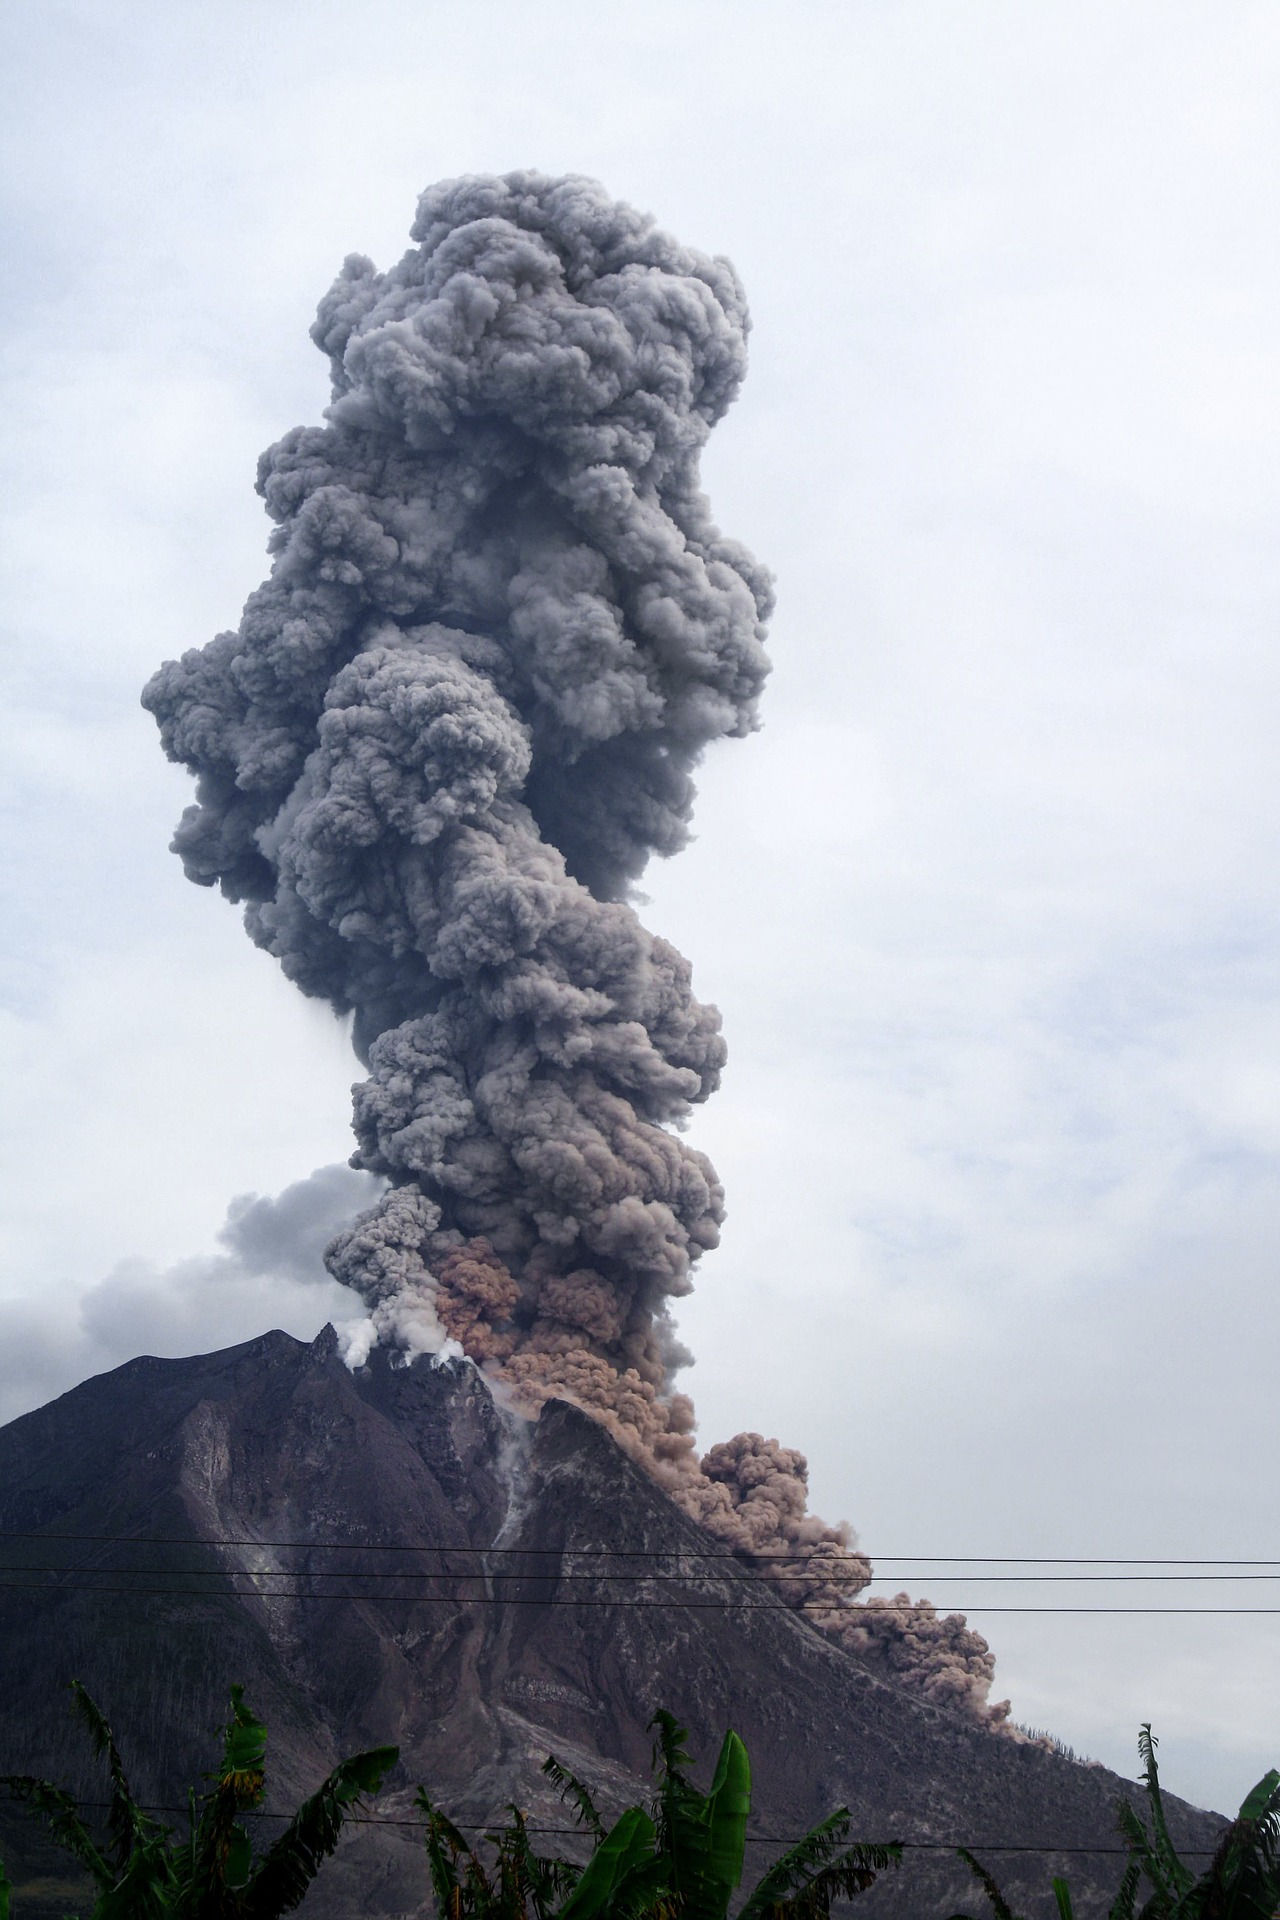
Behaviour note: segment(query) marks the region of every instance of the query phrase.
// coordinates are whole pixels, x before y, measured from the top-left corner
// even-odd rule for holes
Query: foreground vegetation
[[[497,1857],[489,1869],[423,1790],[416,1800],[426,1819],[427,1855],[437,1912],[449,1920],[677,1920],[724,1920],[743,1877],[751,1772],[745,1746],[732,1730],[725,1735],[710,1790],[704,1794],[688,1779],[684,1730],[664,1711],[654,1719],[656,1787],[652,1810],[632,1806],[606,1831],[586,1787],[552,1758],[544,1767],[594,1841],[585,1866],[535,1853],[522,1815],[515,1808],[506,1829],[493,1836]],[[774,1862],[737,1911],[739,1920],[825,1920],[836,1897],[850,1898],[870,1886],[879,1873],[901,1861],[899,1844],[847,1843],[851,1821],[847,1809],[838,1809]]]
[[[1139,1735],[1149,1826],[1125,1798],[1118,1801],[1117,1823],[1130,1855],[1107,1920],[1275,1920],[1280,1911],[1280,1771],[1270,1770],[1246,1797],[1235,1820],[1226,1827],[1208,1867],[1198,1875],[1180,1858],[1168,1833],[1155,1753],[1157,1743],[1148,1724]],[[995,1920],[1018,1920],[991,1873],[966,1849],[957,1850],[984,1889]],[[1075,1920],[1069,1882],[1055,1877],[1051,1884],[1060,1920]],[[1140,1907],[1137,1902],[1144,1883],[1150,1890]],[[974,1920],[972,1915],[955,1915],[951,1920]]]
[[[260,1806],[265,1792],[266,1728],[245,1704],[240,1687],[231,1688],[231,1716],[224,1730],[221,1765],[203,1795],[190,1791],[187,1834],[178,1839],[135,1801],[109,1724],[79,1682],[72,1685],[73,1701],[109,1779],[104,1841],[97,1840],[74,1797],[49,1781],[25,1775],[0,1775],[0,1785],[43,1817],[54,1838],[90,1877],[96,1890],[91,1920],[273,1920],[297,1907],[322,1863],[336,1845],[345,1817],[364,1796],[376,1792],[399,1751],[394,1747],[375,1748],[344,1761],[297,1810],[275,1842],[259,1858],[240,1816]],[[0,1920],[10,1920],[10,1887],[0,1865]]]
[[[586,1786],[551,1757],[544,1767],[591,1844],[585,1862],[538,1852],[524,1815],[513,1806],[506,1826],[487,1832],[478,1852],[421,1787],[414,1802],[422,1817],[427,1869],[439,1920],[725,1920],[742,1884],[750,1802],[750,1766],[744,1745],[732,1730],[725,1735],[710,1788],[705,1794],[689,1778],[684,1729],[665,1711],[655,1715],[655,1786],[650,1806],[631,1806],[607,1829]],[[109,1778],[104,1839],[98,1840],[73,1796],[46,1779],[0,1774],[0,1787],[31,1808],[94,1884],[91,1920],[275,1920],[297,1908],[351,1816],[399,1759],[396,1747],[372,1748],[341,1763],[293,1815],[266,1852],[258,1854],[241,1816],[260,1808],[265,1792],[266,1730],[234,1687],[219,1766],[203,1793],[190,1792],[186,1833],[177,1838],[134,1799],[110,1725],[78,1682],[73,1702]],[[1147,1818],[1122,1798],[1116,1817],[1129,1854],[1108,1920],[1277,1920],[1280,1915],[1280,1772],[1270,1771],[1249,1794],[1204,1871],[1197,1874],[1179,1857],[1168,1832],[1150,1726],[1139,1735]],[[851,1842],[849,1811],[841,1807],[782,1854],[736,1907],[736,1920],[826,1920],[835,1899],[852,1899],[902,1860],[903,1843]],[[992,1920],[1018,1920],[994,1875],[964,1848],[956,1850],[982,1888]],[[1075,1920],[1070,1885],[1059,1877],[1051,1882],[1059,1920]],[[0,1862],[0,1920],[11,1920],[11,1887]]]

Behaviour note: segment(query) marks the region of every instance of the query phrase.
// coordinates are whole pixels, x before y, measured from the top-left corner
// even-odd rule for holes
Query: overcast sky
[[[891,1582],[965,1608],[992,1641],[1016,1715],[1131,1773],[1139,1721],[1154,1720],[1170,1788],[1230,1809],[1280,1751],[1280,1620],[1002,1615],[973,1604],[1280,1605],[1280,1584],[983,1589],[922,1565],[924,1554],[1280,1557],[1275,1405],[1280,1227],[1280,646],[1280,12],[1263,5],[654,0],[644,5],[486,0],[214,0],[209,6],[10,0],[4,12],[4,607],[0,1419],[138,1352],[197,1352],[281,1325],[306,1336],[355,1304],[323,1276],[318,1249],[365,1196],[346,1160],[352,1057],[342,1028],[285,984],[221,899],[188,886],[165,845],[187,795],[137,697],[156,664],[231,624],[264,571],[265,518],[251,486],[258,451],[328,398],[308,322],[347,251],[398,258],[421,187],[454,174],[522,166],[593,174],[690,244],[734,259],[753,303],[752,373],[704,464],[717,519],[776,569],[779,591],[763,732],[707,759],[692,849],[647,879],[646,921],[692,957],[696,989],[722,1006],[731,1056],[724,1087],[695,1127],[728,1187],[729,1225],[681,1316],[705,1441],[749,1426],[806,1449],[817,1509],[852,1521]]]

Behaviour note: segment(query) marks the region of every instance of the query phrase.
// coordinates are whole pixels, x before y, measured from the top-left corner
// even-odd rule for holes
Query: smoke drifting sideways
[[[751,732],[765,675],[770,576],[714,524],[699,485],[699,453],[745,374],[748,308],[731,265],[684,248],[589,179],[524,172],[438,184],[420,198],[409,252],[385,274],[353,255],[321,304],[311,337],[330,359],[333,395],[324,426],[294,429],[261,458],[257,484],[273,522],[271,576],[249,598],[239,628],[161,668],[144,691],[169,755],[197,774],[197,795],[173,841],[190,878],[244,904],[246,929],[302,990],[353,1016],[353,1041],[370,1077],[354,1091],[355,1165],[387,1180],[384,1196],[328,1249],[328,1266],[368,1307],[351,1359],[379,1340],[415,1354],[456,1341],[529,1412],[556,1395],[589,1409],[712,1534],[745,1552],[785,1555],[770,1567],[813,1618],[926,1693],[989,1719],[990,1653],[958,1618],[852,1606],[871,1574],[846,1532],[807,1514],[803,1457],[750,1434],[696,1457],[692,1404],[671,1382],[686,1360],[669,1317],[700,1254],[716,1245],[725,1207],[714,1168],[678,1131],[717,1085],[725,1055],[717,1011],[694,998],[687,961],[641,925],[627,898],[651,856],[675,854],[688,837],[695,765],[710,742]]]

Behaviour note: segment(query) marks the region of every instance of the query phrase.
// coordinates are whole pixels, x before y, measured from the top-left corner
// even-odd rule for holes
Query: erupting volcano
[[[1008,1710],[986,1704],[994,1665],[985,1642],[956,1617],[856,1600],[871,1571],[847,1532],[807,1513],[804,1457],[749,1433],[698,1456],[669,1304],[689,1290],[692,1265],[717,1242],[724,1196],[712,1165],[679,1134],[692,1106],[714,1092],[725,1057],[717,1010],[696,1000],[684,957],[643,927],[627,898],[651,855],[677,853],[687,836],[699,757],[712,740],[749,733],[768,668],[763,642],[772,599],[768,573],[714,524],[697,475],[702,444],[737,393],[746,367],[747,305],[732,266],[683,247],[588,179],[521,173],[443,183],[421,197],[408,253],[388,272],[349,257],[311,332],[333,368],[327,425],[294,429],[263,456],[257,484],[274,523],[271,575],[249,599],[239,627],[160,669],[144,693],[170,755],[197,775],[197,795],[174,839],[189,877],[245,904],[245,926],[301,989],[348,1015],[368,1078],[355,1090],[356,1163],[388,1182],[380,1200],[329,1248],[329,1269],[367,1304],[347,1355],[358,1366],[376,1342],[413,1355],[459,1345],[527,1413],[554,1395],[586,1409],[712,1534],[747,1554],[769,1553],[794,1605],[894,1678],[994,1723]]]

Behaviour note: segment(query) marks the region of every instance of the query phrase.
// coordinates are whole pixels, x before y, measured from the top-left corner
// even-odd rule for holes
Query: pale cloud
[[[338,1323],[359,1318],[360,1302],[326,1274],[323,1250],[336,1231],[376,1199],[382,1183],[342,1165],[324,1166],[272,1198],[250,1193],[233,1199],[217,1238],[221,1251],[180,1260],[165,1269],[138,1257],[121,1260],[108,1274],[80,1291],[70,1286],[52,1302],[30,1295],[0,1301],[0,1424],[90,1377],[144,1353],[175,1357],[238,1343],[276,1326],[310,1340],[330,1317]]]

